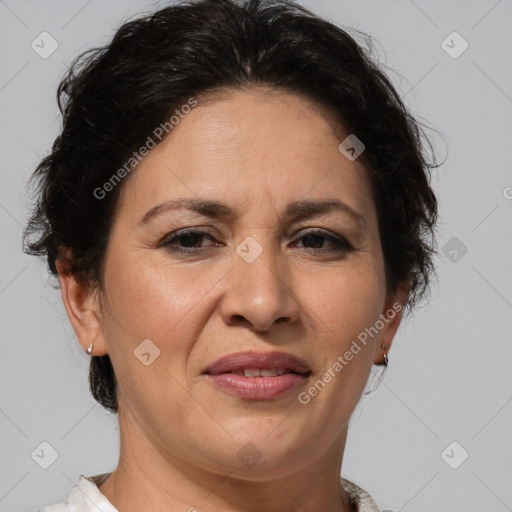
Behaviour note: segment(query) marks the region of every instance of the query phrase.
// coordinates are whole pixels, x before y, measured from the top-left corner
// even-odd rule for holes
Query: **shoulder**
[[[67,501],[46,506],[38,510],[38,512],[98,512],[98,510],[102,512],[118,512],[108,500],[100,491],[98,487],[111,473],[105,473],[88,477],[82,474],[80,477],[79,483],[72,488],[69,494]]]
[[[357,512],[380,512],[370,495],[365,490],[358,486],[354,483],[342,477],[341,476],[341,481],[343,488],[349,497],[354,507]]]
[[[40,511],[37,512],[66,512],[69,510],[67,504],[65,503],[56,503],[58,504],[50,505],[46,506],[38,510]]]

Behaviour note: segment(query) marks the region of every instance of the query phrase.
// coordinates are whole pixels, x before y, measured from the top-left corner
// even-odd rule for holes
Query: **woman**
[[[420,129],[385,75],[349,34],[291,2],[251,0],[241,6],[229,0],[209,0],[172,6],[122,26],[108,46],[90,51],[77,60],[59,87],[58,96],[64,122],[62,132],[33,176],[40,194],[25,234],[28,253],[46,255],[50,271],[59,277],[64,305],[81,346],[91,357],[90,384],[93,397],[104,407],[119,414],[122,453],[115,471],[81,478],[66,502],[46,507],[42,511],[96,510],[129,512],[142,510],[235,511],[378,511],[376,505],[364,489],[340,476],[349,420],[366,386],[372,365],[387,365],[389,349],[402,317],[426,294],[432,274],[437,203],[429,182]]]

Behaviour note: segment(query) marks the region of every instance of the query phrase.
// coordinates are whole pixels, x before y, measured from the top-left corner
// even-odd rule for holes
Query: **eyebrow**
[[[195,212],[205,217],[236,220],[238,216],[237,212],[225,204],[217,201],[192,198],[180,198],[167,201],[155,206],[146,212],[139,220],[139,224],[146,224],[152,219],[167,211],[178,210],[183,209]],[[365,231],[369,230],[363,215],[348,205],[337,199],[326,199],[324,200],[302,200],[290,203],[286,208],[284,218],[296,221],[311,217],[324,215],[335,211],[350,215]]]

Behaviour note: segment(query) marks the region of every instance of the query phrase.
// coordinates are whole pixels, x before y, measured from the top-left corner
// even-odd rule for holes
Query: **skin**
[[[66,272],[64,260],[58,262],[63,300],[71,322],[84,351],[94,342],[93,356],[109,354],[117,377],[121,450],[118,467],[99,489],[122,512],[141,511],[151,502],[152,511],[329,511],[346,512],[352,509],[339,481],[349,419],[359,400],[373,365],[383,362],[383,344],[389,349],[402,317],[399,311],[307,405],[300,403],[298,393],[306,390],[349,348],[358,335],[398,303],[404,305],[404,295],[387,294],[383,257],[368,174],[359,160],[349,161],[337,147],[347,135],[324,108],[299,95],[256,88],[203,98],[159,146],[152,150],[123,184],[106,255],[102,291],[86,287]],[[301,387],[279,399],[249,402],[221,391],[202,374],[204,368],[223,356],[243,350],[287,352],[307,360],[313,375]],[[150,208],[174,198],[216,199],[236,210],[238,218],[210,218],[185,210],[169,210],[142,224],[138,221]],[[342,201],[364,216],[366,230],[350,216],[336,211],[296,221],[283,217],[285,207],[292,201],[334,199]],[[172,233],[192,226],[210,236],[176,240],[172,248],[196,247],[196,253],[182,254],[160,244]],[[253,263],[247,263],[235,250],[250,235],[264,251]],[[160,349],[160,355],[146,367],[133,352],[147,338]],[[252,466],[243,465],[236,454],[250,442],[262,457]],[[345,237],[354,250],[337,249],[328,236]],[[305,237],[311,229],[322,231],[313,239]]]

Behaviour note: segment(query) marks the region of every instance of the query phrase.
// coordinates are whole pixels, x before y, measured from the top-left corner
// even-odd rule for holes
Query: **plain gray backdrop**
[[[390,70],[388,74],[412,112],[442,134],[444,139],[430,132],[440,161],[447,158],[431,179],[440,204],[438,283],[433,285],[431,301],[400,327],[389,355],[391,364],[377,391],[361,402],[352,417],[341,474],[369,491],[381,510],[427,512],[503,512],[512,510],[512,269],[512,58],[512,0],[431,1],[421,0],[305,0],[300,3],[341,26],[360,29],[376,39],[374,53]],[[0,427],[1,431],[0,511],[23,512],[64,500],[81,473],[88,476],[113,470],[118,461],[119,437],[117,418],[102,409],[90,395],[87,381],[89,358],[77,342],[62,305],[59,290],[52,288],[44,261],[21,253],[21,236],[29,204],[24,185],[40,159],[46,155],[61,126],[54,92],[71,59],[89,47],[106,44],[122,21],[161,5],[165,2],[77,0],[31,1],[0,0],[0,55],[1,154],[0,221],[2,240],[0,273],[1,357]],[[41,32],[47,32],[59,47],[45,59],[31,45],[44,37],[47,52],[53,42]],[[42,452],[57,455],[47,470],[35,454]]]

